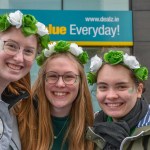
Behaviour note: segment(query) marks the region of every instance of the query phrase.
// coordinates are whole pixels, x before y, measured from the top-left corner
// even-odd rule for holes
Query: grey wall
[[[135,54],[138,59],[139,60],[141,64],[146,65],[148,68],[150,73],[150,0],[132,0],[131,3],[131,9],[133,12],[133,35],[134,39],[133,54]],[[147,81],[146,82],[146,91],[144,95],[150,103],[150,74],[149,76],[149,80]]]

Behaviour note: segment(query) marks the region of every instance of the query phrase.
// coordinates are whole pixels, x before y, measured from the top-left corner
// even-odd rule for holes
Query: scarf
[[[104,148],[104,150],[119,150],[121,143],[122,142],[124,138],[128,137],[138,124],[141,119],[145,116],[148,110],[148,103],[142,98],[140,99],[138,99],[135,105],[129,113],[125,116],[119,119],[119,121],[115,122],[107,122],[108,116],[103,112],[105,111],[101,111],[96,115],[94,123],[94,132],[104,138],[106,142],[106,144]]]
[[[4,102],[9,104],[8,109],[10,109],[15,105],[21,100],[23,99],[24,100],[28,98],[30,96],[28,92],[23,90],[18,91],[19,95],[17,95],[11,92],[6,88],[2,94],[1,97]]]

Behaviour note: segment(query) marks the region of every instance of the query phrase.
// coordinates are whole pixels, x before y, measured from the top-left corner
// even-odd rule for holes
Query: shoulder
[[[0,149],[6,149],[10,150],[8,149],[17,150],[21,150],[20,137],[19,138],[18,126],[16,116],[13,115],[8,108],[9,104],[5,103],[4,101],[0,101]]]
[[[100,136],[94,132],[92,127],[88,127],[86,134],[86,139],[90,140],[91,141],[95,144],[95,149],[102,150],[104,149],[102,148],[104,148],[106,143],[104,139],[102,139],[104,138]]]
[[[14,124],[14,119],[15,115],[14,117],[13,114],[9,111],[8,107],[9,105],[3,101],[0,101],[0,136],[1,134],[0,139],[0,149],[12,149],[10,145],[11,145],[12,141],[13,128]]]
[[[98,115],[99,111],[95,111],[97,112],[94,112],[94,117],[95,119]]]
[[[143,119],[139,122],[137,127],[140,128],[138,127],[149,126],[150,124],[150,106],[149,104],[149,108],[147,113]]]
[[[12,148],[12,149],[17,150],[21,150],[21,145],[19,133],[17,120],[15,115],[14,117],[13,115],[13,122],[12,131],[12,135],[10,145]]]

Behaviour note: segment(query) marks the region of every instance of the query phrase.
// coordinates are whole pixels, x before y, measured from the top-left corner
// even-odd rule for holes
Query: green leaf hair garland
[[[104,63],[107,63],[113,65],[115,65],[120,64],[125,66],[131,69],[134,73],[136,77],[139,81],[144,81],[148,79],[148,71],[147,67],[142,67],[136,59],[135,56],[130,56],[126,53],[125,55],[123,51],[115,51],[111,50],[103,55],[103,60],[97,56],[97,55],[91,58],[90,72],[87,75],[87,79],[89,84],[92,85],[95,83],[96,83],[97,75],[96,75],[98,70],[100,69],[104,61]]]
[[[6,31],[9,27],[13,26],[17,28],[21,28],[23,33],[25,36],[29,36],[33,34],[35,34],[39,35],[40,44],[42,48],[47,48],[47,46],[50,40],[49,39],[49,34],[47,29],[45,25],[40,22],[37,21],[35,17],[29,14],[26,14],[24,15],[18,10],[12,13],[1,15],[0,16],[0,32],[2,32]]]
[[[83,64],[87,63],[87,62],[89,58],[87,52],[83,51],[81,47],[77,47],[79,46],[75,43],[70,43],[66,41],[61,41],[63,40],[56,42],[58,43],[54,42],[52,44],[48,44],[48,49],[44,49],[40,55],[38,56],[37,56],[36,60],[38,65],[40,66],[44,63],[46,59],[52,55],[54,53],[62,53],[69,52],[77,58],[81,64]]]

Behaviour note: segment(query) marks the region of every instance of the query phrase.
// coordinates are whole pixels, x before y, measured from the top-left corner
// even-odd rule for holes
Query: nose
[[[56,84],[57,87],[65,87],[65,84],[62,78],[62,77],[61,75],[58,79],[57,83]]]
[[[117,92],[113,89],[109,89],[109,91],[107,91],[107,99],[114,99],[118,98],[118,96]]]
[[[24,56],[22,50],[19,50],[13,57],[16,61],[21,62],[25,61],[24,60]]]

